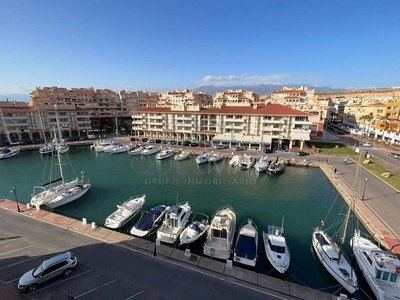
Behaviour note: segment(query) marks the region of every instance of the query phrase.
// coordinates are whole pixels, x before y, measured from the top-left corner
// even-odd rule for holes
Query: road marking
[[[12,282],[15,281],[16,281],[20,279],[20,277],[17,278],[6,282],[4,283],[8,284]]]
[[[14,250],[8,252],[2,253],[0,255],[1,256],[15,252],[20,251],[25,249],[30,248],[33,246],[31,245],[26,247],[25,247]]]
[[[59,284],[60,283],[64,283],[62,282],[68,281],[72,279],[83,275],[92,271],[94,270],[92,269],[87,271],[86,271],[80,274],[78,274],[74,276],[69,276],[68,278],[53,284],[42,288],[42,287],[39,289],[33,292],[28,294],[29,295],[36,293],[54,286]]]
[[[75,299],[90,293],[101,288],[110,284],[118,280],[116,279],[112,281],[111,281],[100,286],[89,291],[84,293],[77,296],[74,296]]]
[[[29,261],[35,259],[39,258],[37,257],[33,257],[29,259],[28,259],[18,262],[8,265],[1,267],[0,270],[16,265]]]
[[[9,242],[17,241],[17,238],[10,238],[12,237],[8,238],[0,239],[1,240],[5,240],[1,242],[0,241],[0,245],[2,245]]]
[[[131,299],[143,293],[145,291],[142,291],[126,299],[127,300]]]

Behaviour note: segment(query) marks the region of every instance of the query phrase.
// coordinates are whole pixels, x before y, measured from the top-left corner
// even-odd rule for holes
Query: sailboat
[[[41,114],[39,109],[38,108],[39,117],[42,130],[44,142],[45,142],[45,145],[39,149],[39,153],[42,155],[48,155],[53,154],[54,150],[54,146],[48,143],[47,144],[46,136],[44,130]]]
[[[38,209],[43,205],[45,205],[51,208],[55,208],[67,204],[80,198],[90,189],[90,183],[85,177],[83,171],[80,178],[76,177],[70,181],[65,181],[63,168],[62,157],[59,147],[60,139],[56,135],[56,155],[58,162],[60,178],[54,179],[50,178],[50,181],[41,186],[34,186],[33,193],[30,202],[30,204]],[[58,130],[59,132],[59,123],[56,109],[56,118]]]
[[[2,119],[2,120],[5,130],[6,135],[9,143],[11,145],[1,150],[0,151],[0,159],[3,159],[10,158],[19,154],[21,147],[13,147],[11,141],[7,127],[6,123],[5,122],[3,114],[1,108],[0,111]]]
[[[352,203],[348,207],[345,219],[342,228],[342,235],[340,245],[337,245],[335,241],[322,229],[324,225],[324,221],[321,221],[321,229],[320,227],[315,228],[312,235],[312,245],[319,260],[328,272],[351,294],[358,290],[358,284],[355,272],[349,261],[343,252],[343,246],[345,241],[348,224],[352,208],[352,204],[354,202],[355,192],[355,188],[359,172],[361,155],[361,150],[360,152],[359,161],[353,187]]]

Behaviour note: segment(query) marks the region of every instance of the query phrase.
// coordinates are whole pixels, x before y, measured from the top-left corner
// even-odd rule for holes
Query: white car
[[[372,145],[372,144],[368,142],[365,142],[361,144],[366,147],[371,147]]]

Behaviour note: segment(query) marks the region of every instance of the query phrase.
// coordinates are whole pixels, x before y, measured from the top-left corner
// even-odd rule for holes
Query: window
[[[397,280],[397,274],[393,273],[391,273],[390,280],[390,282],[394,282],[394,284]]]

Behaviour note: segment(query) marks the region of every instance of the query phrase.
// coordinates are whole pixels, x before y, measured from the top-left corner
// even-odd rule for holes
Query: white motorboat
[[[144,148],[144,149],[140,154],[140,155],[145,156],[154,154],[158,152],[159,152],[160,149],[155,147],[151,145],[149,145]]]
[[[284,230],[282,224],[282,227],[272,225],[268,225],[268,233],[263,232],[263,239],[265,252],[268,259],[270,263],[276,271],[277,270],[280,274],[286,272],[290,264],[291,257],[290,250],[287,244],[286,245],[286,240],[283,234]]]
[[[130,144],[118,144],[117,146],[111,147],[109,152],[112,154],[124,153],[129,151],[132,147],[132,145]]]
[[[233,246],[234,238],[236,227],[236,216],[235,212],[232,207],[228,205],[218,209],[214,215],[211,222],[210,227],[207,234],[207,238],[203,247],[203,251],[204,255],[214,258],[227,260],[230,257]]]
[[[400,259],[394,254],[388,251],[384,251],[371,241],[365,238],[361,237],[359,230],[356,230],[350,242],[352,249],[358,265],[363,275],[375,296],[379,300],[396,299],[400,299]]]
[[[219,154],[212,152],[208,159],[208,162],[211,163],[219,162],[219,161],[223,160],[223,156]]]
[[[256,161],[253,156],[245,154],[241,157],[241,158],[238,165],[238,168],[242,170],[248,170],[252,168],[256,162]]]
[[[94,149],[95,149],[96,152],[103,152],[105,148],[108,148],[110,146],[111,142],[107,140],[103,140],[103,141],[96,142],[90,147]]]
[[[159,224],[162,220],[166,212],[170,206],[160,205],[155,207],[154,207],[148,211],[143,211],[143,212],[139,220],[135,224],[130,231],[130,234],[140,237],[144,237],[150,234],[157,228]]]
[[[269,165],[269,163],[268,156],[261,156],[257,161],[254,166],[255,170],[260,173],[266,171]]]
[[[191,212],[191,208],[188,202],[182,204],[178,204],[171,207],[167,212],[163,222],[157,232],[157,239],[162,242],[166,243],[171,244],[175,243],[178,239],[180,234],[184,229],[189,219]]]
[[[240,155],[235,155],[230,159],[229,164],[232,167],[234,167],[238,166],[240,161],[241,157]]]
[[[51,208],[55,208],[67,204],[80,198],[90,189],[90,183],[85,177],[82,171],[79,179],[75,174],[75,179],[67,182],[64,178],[64,170],[63,172],[64,165],[62,161],[61,155],[56,144],[56,154],[52,156],[57,158],[57,164],[59,168],[60,177],[56,179],[52,179],[53,172],[50,173],[50,181],[40,186],[34,186],[33,193],[30,202],[30,204],[38,208],[43,205],[47,205]],[[55,110],[57,124],[59,135],[60,137],[60,128],[58,120],[57,110]],[[56,139],[57,141],[61,139]]]
[[[67,153],[70,149],[69,145],[68,145],[64,143],[56,145],[56,149],[58,153],[63,154]]]
[[[208,151],[204,151],[201,155],[197,156],[196,159],[195,158],[197,164],[202,164],[208,162],[208,158],[211,156],[206,152]]]
[[[186,159],[190,157],[191,153],[186,151],[182,151],[182,152],[174,156],[174,160],[179,161],[185,160]]]
[[[171,148],[166,148],[168,149],[164,149],[159,152],[156,156],[157,161],[158,160],[161,160],[166,159],[172,156],[173,156],[174,152],[173,154],[173,149]]]
[[[119,144],[119,143],[115,141],[111,141],[109,145],[107,146],[102,147],[101,150],[102,151],[97,151],[97,152],[101,152],[110,153],[111,149],[113,149],[113,148],[118,146]]]
[[[275,161],[269,163],[269,165],[267,169],[267,173],[270,175],[276,175],[284,172],[285,168],[285,161],[281,159],[280,160],[278,156]]]
[[[209,222],[209,217],[206,215],[202,213],[196,213],[193,218],[192,222],[189,226],[184,229],[180,235],[180,245],[188,244],[196,242],[198,240],[207,233],[208,228],[210,227]]]
[[[354,293],[358,288],[357,278],[355,273],[348,260],[340,250],[336,243],[322,230],[318,228],[313,230],[312,239],[312,243],[313,247],[318,259],[329,273],[350,293]]]
[[[19,147],[10,147],[10,146],[5,148],[1,150],[0,151],[0,159],[5,159],[10,158],[19,154],[21,148]]]
[[[53,154],[54,150],[54,146],[53,146],[49,144],[45,144],[45,146],[39,149],[39,153],[42,155],[48,155]]]
[[[254,222],[250,219],[246,220],[240,227],[235,247],[233,261],[242,264],[249,266],[254,267],[256,266],[258,245],[258,229]]]
[[[128,151],[127,153],[132,156],[133,155],[139,155],[144,149],[144,147],[140,146],[135,148],[134,148]]]
[[[117,205],[117,210],[109,216],[107,217],[105,222],[105,226],[109,228],[116,229],[121,227],[131,220],[141,209],[145,202],[146,195],[139,195],[130,198],[120,205]]]

